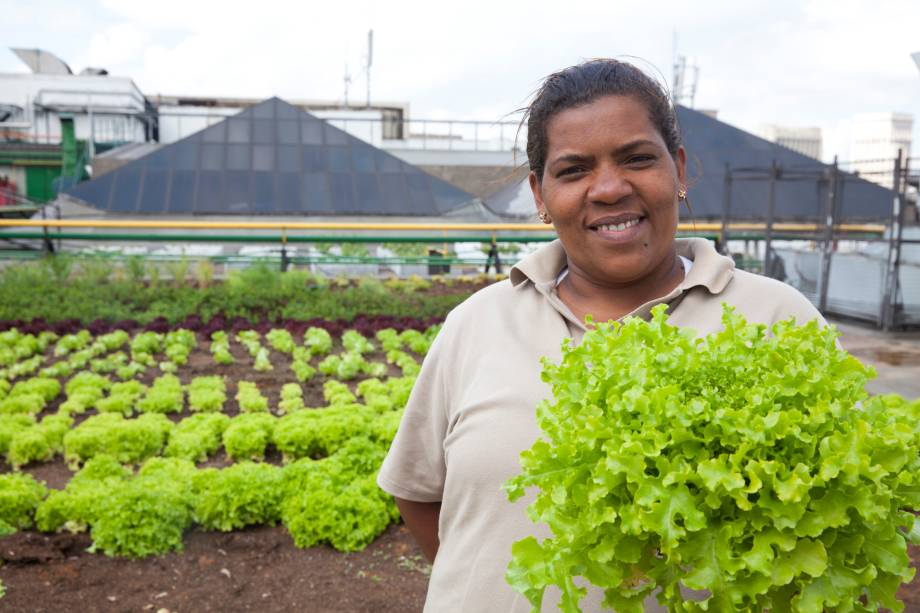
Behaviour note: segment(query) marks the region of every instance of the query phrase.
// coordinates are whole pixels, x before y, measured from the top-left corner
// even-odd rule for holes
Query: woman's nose
[[[633,187],[620,170],[606,165],[602,165],[596,168],[591,178],[591,182],[586,195],[589,201],[600,204],[614,204],[633,193]]]

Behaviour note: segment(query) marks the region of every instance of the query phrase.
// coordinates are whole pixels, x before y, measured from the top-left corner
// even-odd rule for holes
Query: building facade
[[[911,156],[913,116],[908,113],[885,112],[861,114],[854,117],[851,124],[851,133],[848,170],[859,173],[861,177],[889,188],[893,188],[893,165],[900,149],[905,159]]]
[[[820,127],[798,127],[769,124],[762,127],[761,136],[765,139],[812,158],[820,159],[822,154],[822,133]]]

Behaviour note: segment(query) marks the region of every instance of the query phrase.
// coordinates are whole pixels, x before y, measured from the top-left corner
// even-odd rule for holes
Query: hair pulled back
[[[614,59],[594,59],[564,69],[548,76],[545,80],[527,109],[523,121],[527,122],[527,154],[530,169],[542,180],[548,147],[547,124],[550,119],[561,111],[588,104],[604,96],[615,95],[631,96],[643,104],[647,110],[651,121],[661,135],[670,154],[675,157],[681,144],[681,140],[676,113],[667,93],[660,83],[632,64]]]

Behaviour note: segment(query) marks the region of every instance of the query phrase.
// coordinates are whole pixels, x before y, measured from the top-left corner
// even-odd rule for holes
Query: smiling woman
[[[719,255],[708,240],[675,238],[680,200],[686,197],[685,158],[674,110],[664,89],[633,65],[613,60],[593,60],[550,75],[531,104],[527,118],[530,183],[539,217],[555,226],[560,238],[514,265],[509,279],[481,290],[451,312],[426,357],[396,437],[378,476],[379,486],[395,496],[403,518],[425,553],[434,560],[425,611],[441,612],[492,611],[527,612],[532,607],[504,581],[513,543],[534,533],[526,511],[533,494],[509,503],[500,486],[520,471],[519,455],[540,437],[535,408],[552,393],[541,377],[541,356],[558,363],[565,339],[580,342],[587,328],[586,315],[598,320],[644,317],[658,304],[668,305],[670,323],[708,334],[721,329],[722,302],[732,305],[750,322],[768,324],[793,316],[801,323],[821,316],[795,289],[776,281],[734,269],[732,259]],[[602,591],[589,588],[582,610],[601,611]],[[545,592],[544,611],[558,610],[559,592]],[[663,611],[650,595],[644,611]],[[538,526],[539,538],[550,536],[544,526]]]

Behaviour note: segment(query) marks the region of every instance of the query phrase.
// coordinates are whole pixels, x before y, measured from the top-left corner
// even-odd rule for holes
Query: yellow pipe
[[[93,220],[74,220],[0,219],[0,227],[99,228],[172,229],[205,229],[268,230],[275,229],[284,231],[297,230],[359,230],[382,231],[528,231],[554,231],[553,227],[542,224],[486,223],[373,223],[347,222],[245,222],[223,221],[216,222],[194,221]],[[880,224],[839,224],[834,227],[840,231],[876,233],[884,232],[885,226]],[[822,229],[821,224],[777,223],[772,226],[775,231],[804,232]],[[682,223],[677,226],[679,231],[717,232],[721,230],[721,223]],[[764,230],[765,223],[730,223],[729,230],[737,231]]]

